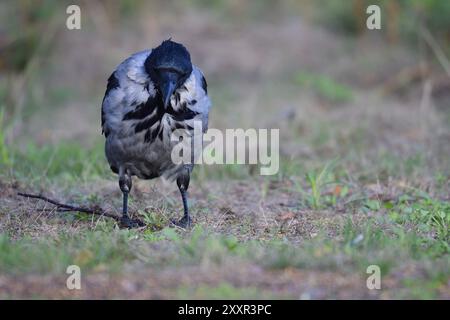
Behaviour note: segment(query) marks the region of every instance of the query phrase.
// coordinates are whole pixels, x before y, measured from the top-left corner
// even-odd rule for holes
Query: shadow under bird
[[[211,104],[207,91],[207,83],[200,69],[191,63],[190,54],[184,46],[169,39],[154,49],[142,51],[132,55],[120,64],[108,79],[106,92],[102,104],[102,131],[106,138],[105,151],[111,170],[119,176],[119,186],[123,194],[123,213],[120,222],[123,227],[139,227],[138,220],[130,219],[128,213],[128,196],[132,187],[132,175],[142,179],[150,179],[161,177],[176,182],[180,191],[184,209],[184,214],[180,221],[173,222],[178,226],[189,227],[191,223],[187,200],[187,191],[194,162],[177,164],[172,161],[171,154],[176,141],[171,141],[171,135],[174,130],[185,130],[192,138],[194,134],[194,121],[200,121],[202,129],[201,134],[207,131],[208,123],[208,114]]]

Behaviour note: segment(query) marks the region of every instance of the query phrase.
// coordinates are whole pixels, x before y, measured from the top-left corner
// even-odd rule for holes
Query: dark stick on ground
[[[98,207],[91,208],[72,206],[73,205],[63,204],[58,202],[41,195],[22,193],[19,192],[18,195],[24,197],[43,200],[56,206],[56,211],[68,212],[66,211],[82,212],[95,215],[108,217],[113,219],[119,223],[120,217],[113,214],[109,213]]]

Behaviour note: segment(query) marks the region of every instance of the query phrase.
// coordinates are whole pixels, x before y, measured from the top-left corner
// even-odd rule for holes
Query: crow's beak
[[[162,97],[165,109],[169,106],[171,97],[176,88],[175,81],[174,81],[171,79],[167,80],[169,81],[164,82],[164,83],[161,87],[161,89]]]

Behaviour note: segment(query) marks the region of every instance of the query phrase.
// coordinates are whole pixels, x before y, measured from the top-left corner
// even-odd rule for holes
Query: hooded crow
[[[177,164],[172,161],[171,155],[174,144],[170,137],[173,131],[178,129],[185,130],[189,136],[194,137],[194,121],[199,121],[202,129],[200,134],[204,133],[208,126],[208,115],[211,103],[207,93],[207,83],[200,69],[191,63],[190,54],[184,46],[169,39],[154,49],[142,51],[134,54],[120,64],[108,79],[106,92],[103,100],[101,113],[102,131],[106,138],[105,151],[111,170],[118,175],[120,188],[123,194],[123,212],[120,225],[131,228],[138,226],[138,222],[128,217],[128,196],[132,187],[132,175],[142,179],[150,179],[161,177],[176,182],[180,191],[184,209],[184,214],[181,220],[174,222],[177,226],[190,227],[191,221],[187,201],[187,191],[194,162]]]

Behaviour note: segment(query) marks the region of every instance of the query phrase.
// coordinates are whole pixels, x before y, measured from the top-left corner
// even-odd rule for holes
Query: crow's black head
[[[189,53],[185,47],[181,44],[174,42],[169,39],[162,42],[162,44],[153,50],[145,62],[145,68],[150,77],[162,94],[163,103],[166,109],[170,101],[170,98],[174,91],[182,85],[190,75],[192,71],[192,65]]]

